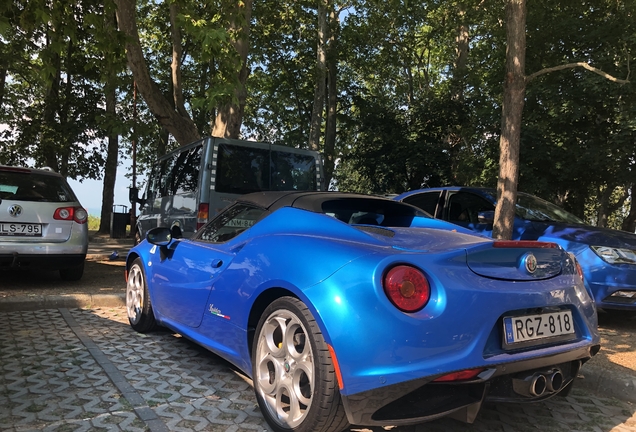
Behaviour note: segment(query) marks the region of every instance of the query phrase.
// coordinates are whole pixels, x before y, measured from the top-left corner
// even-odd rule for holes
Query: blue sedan
[[[430,217],[414,206],[382,198],[333,192],[266,192],[244,195],[199,230],[193,238],[180,238],[178,229],[155,228],[127,255],[127,313],[132,328],[143,333],[162,325],[185,336],[234,364],[252,379],[258,403],[267,422],[274,431],[338,432],[350,425],[396,425],[416,423],[449,415],[472,423],[484,401],[531,402],[569,393],[580,367],[600,350],[595,306],[584,287],[574,259],[555,243],[516,241],[493,241]]]
[[[537,240],[554,242],[575,255],[583,271],[585,284],[600,309],[630,310],[636,312],[636,235],[627,232],[591,226],[572,214],[551,203],[529,194],[518,193],[513,233],[513,240]],[[466,187],[445,187],[410,191],[398,196],[395,200],[412,204],[424,210],[433,216],[490,237],[492,233],[496,193],[494,189]]]

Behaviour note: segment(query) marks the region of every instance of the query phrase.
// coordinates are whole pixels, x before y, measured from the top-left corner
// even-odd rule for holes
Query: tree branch
[[[626,84],[631,82],[628,80],[624,80],[616,78],[611,75],[584,62],[576,62],[543,69],[534,73],[530,75],[526,76],[526,83],[528,83],[532,80],[537,77],[548,73],[567,69],[571,69],[577,67],[582,67],[607,79],[614,82],[621,84]]]

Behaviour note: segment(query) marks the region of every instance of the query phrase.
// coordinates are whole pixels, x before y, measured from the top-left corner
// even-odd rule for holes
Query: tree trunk
[[[335,146],[337,127],[337,90],[338,56],[339,17],[335,10],[332,2],[329,12],[329,44],[326,58],[327,62],[328,80],[327,109],[327,115],[325,139],[324,154],[324,175],[325,187],[328,188],[332,178],[335,164]]]
[[[126,51],[128,65],[133,74],[140,93],[144,99],[148,108],[164,128],[169,131],[179,144],[184,145],[199,139],[200,135],[194,123],[183,106],[173,108],[170,101],[166,99],[158,86],[151,78],[140,44],[136,19],[136,2],[132,0],[114,0],[117,7],[117,17],[120,30],[127,36]]]
[[[319,0],[317,12],[318,14],[318,34],[317,51],[316,74],[316,80],[312,113],[310,125],[309,142],[309,149],[316,151],[320,151],[320,139],[324,108],[325,88],[325,84],[327,72],[326,54],[327,22],[327,12],[328,0]]]
[[[172,61],[171,65],[172,89],[174,102],[173,106],[182,117],[191,118],[185,109],[185,103],[182,89],[181,66],[181,58],[183,54],[183,50],[180,30],[177,24],[177,18],[179,11],[179,7],[176,2],[171,2],[170,7],[171,39],[172,39]]]
[[[0,72],[0,106],[2,105],[4,98],[6,84],[7,68],[6,63],[1,67]]]
[[[114,202],[114,191],[115,187],[118,162],[118,155],[119,147],[118,134],[111,127],[108,131],[108,140],[107,155],[104,170],[104,178],[102,192],[102,201],[100,225],[98,231],[99,233],[108,234],[110,231],[110,220]],[[116,118],[116,107],[117,99],[116,95],[117,87],[117,74],[108,66],[112,59],[112,53],[104,53],[105,71],[105,91],[106,115],[109,120],[107,125],[114,125]],[[114,36],[116,24],[116,18],[114,13],[104,13],[104,27],[106,34]]]
[[[233,43],[234,47],[239,55],[241,66],[238,75],[238,88],[234,91],[238,104],[232,103],[227,104],[219,109],[216,116],[212,132],[212,136],[230,138],[239,138],[242,121],[247,97],[246,83],[250,72],[247,66],[247,58],[249,50],[249,37],[252,8],[252,0],[246,0],[241,4],[244,6],[238,6],[233,13],[231,21],[231,29],[239,29],[237,38]]]
[[[108,137],[108,144],[107,157],[104,170],[104,178],[102,194],[102,199],[101,218],[99,230],[100,233],[110,233],[110,220],[114,202],[114,193],[118,160],[119,142],[117,133],[110,131]],[[106,102],[106,112],[108,117],[114,119],[116,115],[116,89],[112,82],[113,76],[109,77],[111,82],[107,83],[107,87],[105,96]]]
[[[525,94],[526,7],[525,0],[507,0],[506,11],[506,28],[507,40],[506,63],[500,144],[500,169],[497,187],[497,203],[492,238],[501,239],[511,239],[514,222],[519,170],[520,133]]]

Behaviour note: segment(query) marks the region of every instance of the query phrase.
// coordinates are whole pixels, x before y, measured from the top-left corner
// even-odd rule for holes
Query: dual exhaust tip
[[[513,390],[518,394],[528,397],[539,397],[555,393],[562,389],[564,382],[564,377],[562,373],[559,369],[553,369],[547,372],[538,372],[524,378],[513,378]]]

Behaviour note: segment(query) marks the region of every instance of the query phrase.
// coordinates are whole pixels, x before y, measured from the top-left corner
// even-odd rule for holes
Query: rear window
[[[51,202],[72,202],[77,200],[70,187],[61,177],[43,174],[16,172],[0,171],[0,199],[20,201]]]
[[[321,208],[322,212],[328,215],[336,218],[348,224],[376,225],[386,227],[410,227],[414,217],[423,217],[430,218],[430,216],[416,208],[396,201],[358,198],[350,198],[346,199],[327,200],[322,203]]]

